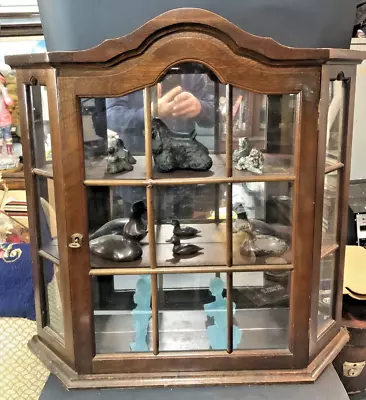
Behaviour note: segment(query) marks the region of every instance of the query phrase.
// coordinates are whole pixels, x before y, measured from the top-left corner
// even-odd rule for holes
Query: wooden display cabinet
[[[68,388],[117,387],[303,382],[313,382],[348,341],[348,333],[340,326],[355,80],[356,66],[366,54],[349,50],[287,48],[270,39],[250,35],[216,14],[198,9],[177,9],[157,17],[126,37],[109,40],[90,50],[7,57],[7,61],[17,72],[29,214],[31,230],[38,333],[30,342],[30,348]],[[173,131],[197,130],[197,139],[209,149],[214,165],[206,172],[184,171],[157,173],[153,159],[152,117],[162,113],[158,100],[160,91],[167,92],[178,85],[199,100],[200,112],[193,118],[172,118],[168,121]],[[103,260],[89,251],[89,235],[113,218],[126,218],[134,201],[145,200],[147,207],[148,236],[142,241],[143,257],[137,261],[121,263]],[[247,239],[232,229],[238,215],[232,212],[239,201],[250,219],[261,222],[288,245],[280,257],[259,256],[248,259],[239,251]],[[204,249],[194,258],[174,257],[168,240],[172,234],[171,218],[199,228],[202,234],[191,241]],[[108,139],[118,134],[138,161],[131,172],[105,174]],[[248,136],[264,156],[264,171],[260,174],[236,170],[232,157],[240,136]],[[52,161],[45,142],[44,111],[49,115]],[[40,105],[49,104],[46,111]]]

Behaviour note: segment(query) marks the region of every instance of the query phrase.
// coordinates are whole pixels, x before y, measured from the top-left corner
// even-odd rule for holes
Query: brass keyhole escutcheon
[[[76,234],[71,235],[71,242],[69,243],[69,247],[75,249],[81,248],[82,245],[83,235],[79,233],[74,233]]]

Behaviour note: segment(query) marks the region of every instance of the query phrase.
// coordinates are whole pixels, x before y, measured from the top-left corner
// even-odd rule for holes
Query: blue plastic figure
[[[215,325],[207,327],[207,333],[210,343],[212,349],[227,349],[227,299],[223,297],[224,283],[221,278],[215,277],[210,282],[210,292],[215,297],[215,301],[204,305],[204,309],[207,316],[214,318]],[[237,348],[240,342],[242,333],[237,326],[233,326],[233,349]],[[233,314],[235,314],[237,304],[233,303]]]
[[[147,333],[148,329],[149,321],[151,317],[152,313],[150,305],[151,301],[151,280],[150,276],[143,275],[137,282],[136,286],[136,290],[133,298],[136,308],[131,312],[135,334],[135,341],[130,343],[130,347],[131,351],[138,352],[144,352],[148,351],[147,338]]]

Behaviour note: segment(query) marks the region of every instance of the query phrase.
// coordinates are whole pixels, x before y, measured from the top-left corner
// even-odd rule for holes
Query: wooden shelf
[[[171,225],[156,225],[155,231],[157,267],[167,268],[192,267],[226,267],[226,246],[225,241],[226,223],[217,224],[213,222],[202,224],[191,224],[201,231],[201,235],[191,239],[182,239],[181,243],[189,243],[196,244],[204,249],[194,256],[180,257],[174,257],[172,251],[173,245],[165,242],[172,236],[173,229]],[[106,260],[90,253],[91,269],[115,269],[150,268],[150,254],[147,236],[141,243],[143,254],[141,259],[131,262],[117,262]],[[263,269],[267,269],[272,266],[266,263],[266,257],[260,257],[253,263],[251,263],[240,255],[238,247],[234,238],[233,248],[234,264],[242,266],[256,266],[263,265]],[[49,259],[53,262],[58,263],[58,250],[57,239],[55,239],[46,246],[43,246],[40,252],[42,256]],[[291,250],[281,257],[285,260],[287,264],[291,264]],[[282,265],[281,269],[287,266]],[[273,267],[277,267],[274,263]]]
[[[134,166],[134,170],[117,174],[106,174],[106,159],[104,158],[98,160],[85,162],[85,171],[86,185],[90,186],[103,184],[107,186],[111,184],[118,184],[118,181],[123,181],[127,180],[131,181],[146,180],[145,156],[136,156],[137,163]],[[291,167],[286,167],[286,165],[292,165],[292,157],[288,156],[271,156],[265,154],[265,162],[264,173],[260,175],[251,173],[247,171],[240,171],[233,168],[233,181],[255,181],[278,180],[294,180],[294,169]],[[204,180],[208,178],[213,179],[226,178],[226,158],[225,154],[211,154],[213,161],[213,165],[209,171],[186,171],[182,170],[169,173],[161,173],[154,171],[152,179],[161,180],[202,179]]]
[[[234,323],[242,332],[241,341],[237,349],[288,349],[288,334],[289,308],[251,309],[237,309],[235,314]],[[203,310],[161,311],[159,315],[159,351],[210,350],[210,344],[207,333],[207,317]],[[130,311],[115,313],[103,310],[100,314],[97,310],[94,315],[97,353],[122,353],[131,351],[129,346],[135,336],[132,318]],[[148,351],[152,351],[152,329],[150,320],[147,336]]]
[[[53,168],[52,164],[48,164],[40,168],[33,168],[32,171],[33,174],[38,176],[42,176],[48,178],[53,179]]]

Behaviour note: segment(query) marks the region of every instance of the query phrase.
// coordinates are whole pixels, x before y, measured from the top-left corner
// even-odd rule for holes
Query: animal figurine
[[[233,210],[237,216],[237,219],[233,221],[233,233],[237,233],[241,231],[247,232],[248,231],[253,231],[256,235],[261,234],[266,235],[275,236],[287,242],[291,241],[291,234],[279,230],[275,228],[271,225],[263,221],[256,219],[249,219],[242,203],[237,202],[233,204]]]
[[[90,241],[90,249],[92,253],[104,259],[119,262],[129,262],[134,261],[141,258],[143,252],[140,244],[136,241],[128,238],[123,235],[115,235],[112,234],[99,237]]]
[[[167,240],[168,243],[173,243],[173,254],[179,256],[183,256],[192,255],[197,253],[202,250],[203,250],[203,248],[192,244],[181,244],[180,240],[177,236],[173,236],[170,240]]]
[[[248,156],[240,158],[235,166],[236,169],[241,170],[246,170],[253,173],[258,174],[262,174],[264,169],[264,157],[261,151],[253,148],[250,152]]]
[[[136,164],[137,161],[136,160],[131,154],[129,150],[125,148],[123,140],[119,138],[115,138],[115,144],[114,146],[116,147],[118,156],[122,159],[126,160],[129,164]]]
[[[121,235],[123,234],[124,228],[129,219],[126,218],[118,218],[110,221],[105,224],[101,227],[99,228],[93,233],[89,235],[89,239],[91,240],[103,236],[110,234],[111,235]]]
[[[258,174],[262,174],[264,167],[264,158],[262,153],[260,150],[253,148],[253,147],[250,141],[247,137],[243,137],[239,139],[239,149],[234,150],[232,158],[235,164],[235,168],[239,170],[246,170],[253,173]]]
[[[126,171],[133,171],[133,166],[136,162],[135,158],[131,155],[129,151],[125,149],[122,139],[116,138],[112,143],[112,145],[108,148],[107,167],[106,173],[114,174]]]
[[[278,257],[285,253],[288,249],[287,243],[283,240],[275,236],[263,234],[256,234],[253,230],[253,225],[248,219],[243,217],[242,219],[239,219],[239,230],[246,233],[246,235],[240,247],[240,254],[247,259],[249,263],[254,263],[258,257]],[[234,228],[238,229],[238,223],[237,226],[233,225],[233,229]]]
[[[233,161],[237,163],[240,159],[240,158],[247,157],[252,149],[252,145],[250,141],[247,137],[241,137],[243,138],[239,138],[239,149],[233,151]]]
[[[125,237],[139,242],[145,238],[148,232],[147,229],[147,223],[142,217],[145,213],[147,211],[145,203],[142,201],[137,201],[132,205],[131,209],[131,213],[129,219],[124,228],[123,233]]]
[[[192,227],[187,226],[183,227],[180,226],[180,222],[175,219],[171,221],[171,223],[174,227],[173,231],[173,235],[184,238],[191,238],[202,232],[197,229]]]
[[[213,163],[208,150],[204,145],[196,140],[196,131],[194,130],[190,133],[180,133],[172,132],[163,121],[158,118],[153,118],[152,123],[152,151],[156,170],[159,172],[170,172],[176,170],[185,170],[206,171],[210,169]]]

